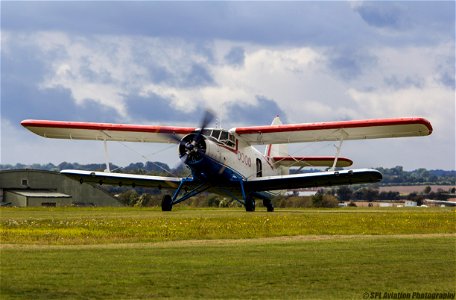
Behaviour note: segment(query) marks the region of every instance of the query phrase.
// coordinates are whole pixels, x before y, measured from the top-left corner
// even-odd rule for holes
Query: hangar
[[[115,198],[99,187],[84,183],[82,184],[64,176],[57,172],[28,169],[23,169],[19,170],[6,170],[0,171],[0,205],[8,205],[21,207],[28,206],[121,206],[122,204]]]

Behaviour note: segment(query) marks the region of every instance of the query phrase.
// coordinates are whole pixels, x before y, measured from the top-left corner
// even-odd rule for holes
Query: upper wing
[[[298,124],[278,125],[243,127],[229,129],[231,133],[235,134],[250,144],[273,144],[290,143],[309,142],[328,141],[345,140],[368,139],[430,135],[433,129],[429,121],[423,118],[398,118],[396,119],[380,119],[362,120]]]
[[[335,157],[329,156],[308,156],[304,157],[298,156],[275,156],[271,158],[275,166],[296,167],[330,167],[334,164]],[[347,158],[339,157],[337,161],[336,167],[348,167],[352,165],[353,161]]]
[[[91,183],[124,186],[161,188],[168,189],[176,189],[179,185],[182,179],[178,177],[168,177],[144,175],[140,175],[121,173],[115,173],[99,172],[76,170],[62,170],[60,173],[66,176],[79,181],[81,183]]]
[[[143,125],[118,124],[102,123],[74,122],[39,120],[24,120],[20,124],[36,134],[49,138],[72,139],[117,141],[136,142],[156,142],[160,143],[171,142],[175,142],[183,136],[194,131],[197,128],[185,127],[159,126]],[[177,139],[173,139],[166,135],[176,135]]]
[[[347,184],[370,183],[379,182],[382,178],[382,174],[376,170],[370,169],[359,169],[355,170],[330,172],[320,172],[278,176],[258,177],[244,182],[244,185],[247,190],[260,191],[291,189],[314,187],[334,186]]]

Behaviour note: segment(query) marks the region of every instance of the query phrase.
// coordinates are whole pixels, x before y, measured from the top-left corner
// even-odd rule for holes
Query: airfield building
[[[105,191],[98,187],[90,185],[85,183],[81,184],[56,172],[26,169],[24,170],[10,170],[0,171],[0,205],[8,205],[21,207],[30,206],[121,206],[120,202]]]

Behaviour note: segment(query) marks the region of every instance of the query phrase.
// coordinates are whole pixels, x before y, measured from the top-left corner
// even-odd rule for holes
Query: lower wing
[[[162,189],[176,189],[182,181],[182,178],[176,177],[167,177],[144,175],[140,175],[121,173],[115,173],[99,172],[76,170],[62,170],[60,173],[66,176],[79,181],[81,183],[90,183],[122,186],[143,187],[149,187]],[[186,182],[190,183],[192,182],[188,181]]]
[[[333,186],[351,184],[372,183],[379,182],[382,178],[382,174],[376,170],[370,169],[355,169],[355,170],[309,173],[290,175],[277,176],[261,177],[252,179],[245,182],[244,185],[246,189],[254,191],[263,191],[274,190],[291,189],[315,187]]]
[[[328,156],[308,156],[304,157],[300,156],[275,156],[271,158],[275,166],[296,167],[332,167],[336,157]],[[348,167],[352,165],[353,161],[347,158],[339,157],[337,161],[336,167]]]

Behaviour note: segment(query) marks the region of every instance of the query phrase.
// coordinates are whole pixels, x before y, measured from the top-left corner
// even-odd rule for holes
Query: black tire
[[[253,197],[249,196],[248,196],[245,201],[245,208],[247,212],[254,212],[255,210],[255,201]]]
[[[263,200],[263,207],[264,205],[267,209],[267,212],[274,212],[274,208],[271,200]]]
[[[162,207],[162,211],[171,211],[172,209],[172,199],[170,195],[165,195],[162,200],[161,207]]]

